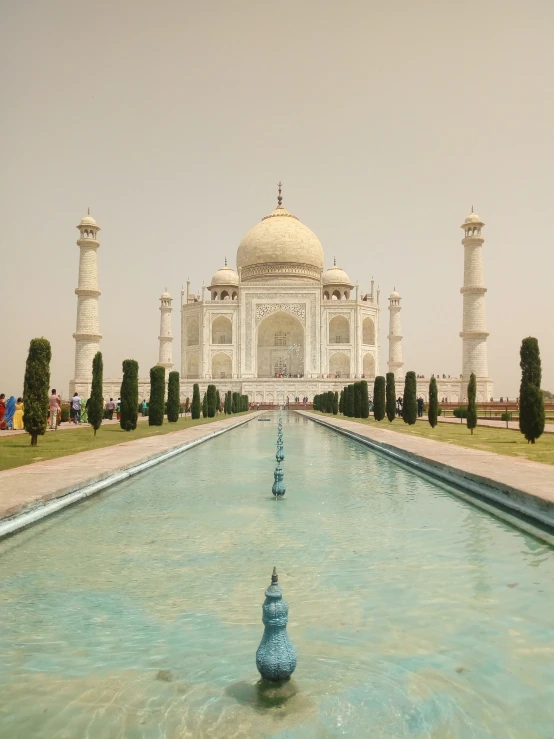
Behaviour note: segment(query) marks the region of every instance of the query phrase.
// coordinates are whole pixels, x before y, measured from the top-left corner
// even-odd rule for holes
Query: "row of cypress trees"
[[[191,411],[192,419],[199,419],[201,414],[203,418],[209,418],[214,417],[216,412],[221,408],[221,396],[215,385],[210,384],[201,401],[199,385],[196,382],[193,387],[193,395]],[[233,392],[229,390],[225,395],[223,406],[226,415],[247,411],[249,406],[249,402],[248,395],[242,395],[237,392]]]

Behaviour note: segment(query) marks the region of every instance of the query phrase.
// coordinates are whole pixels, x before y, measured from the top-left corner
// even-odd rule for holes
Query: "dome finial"
[[[282,199],[283,201],[282,194],[282,185],[281,181],[279,181],[278,186],[278,196],[277,200],[279,209],[281,206],[282,208]]]
[[[90,217],[90,208],[89,206],[87,210],[89,212],[87,213]]]
[[[473,215],[474,211],[474,207],[472,204],[471,208],[471,212]]]
[[[334,257],[334,265],[336,268],[336,257]]]
[[[225,259],[224,261],[226,268],[227,266],[227,258],[225,255]]]
[[[271,581],[273,583],[277,583],[278,581],[278,577],[276,567],[274,567],[273,570]]]

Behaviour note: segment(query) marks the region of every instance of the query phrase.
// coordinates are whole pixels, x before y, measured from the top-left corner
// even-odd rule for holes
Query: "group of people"
[[[16,399],[13,395],[6,400],[5,393],[0,393],[0,430],[23,430],[24,426],[23,422],[24,406],[23,399],[20,397]]]

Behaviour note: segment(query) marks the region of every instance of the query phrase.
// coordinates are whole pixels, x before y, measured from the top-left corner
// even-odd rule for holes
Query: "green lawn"
[[[339,414],[338,418],[357,422],[374,427],[391,430],[399,433],[417,436],[475,449],[487,451],[505,455],[524,458],[534,461],[549,464],[554,464],[554,434],[543,434],[534,445],[528,444],[522,434],[517,430],[478,426],[472,435],[465,424],[439,423],[433,430],[426,421],[418,421],[413,427],[406,424],[398,417],[391,424],[386,418],[380,422],[370,419],[347,418]],[[330,416],[316,411],[317,415]]]
[[[173,432],[223,419],[224,415],[220,415],[212,419],[191,420],[190,415],[186,420],[182,417],[175,423],[168,423],[166,418],[162,427],[149,426],[147,422],[139,421],[136,431],[125,432],[116,424],[102,426],[95,437],[91,427],[67,430],[49,431],[38,439],[38,447],[30,447],[30,435],[20,434],[11,437],[7,434],[0,439],[0,470],[6,470],[40,461],[47,460],[144,438]],[[248,411],[234,415],[236,417],[247,415]]]

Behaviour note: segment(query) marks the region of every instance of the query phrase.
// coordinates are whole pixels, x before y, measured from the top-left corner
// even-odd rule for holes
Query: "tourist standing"
[[[419,419],[423,416],[424,406],[424,401],[422,397],[420,395],[417,400],[417,415]]]
[[[23,430],[24,426],[23,422],[24,406],[23,400],[20,396],[17,400],[16,407],[14,415],[13,424],[13,430]]]
[[[147,404],[145,399],[142,400],[141,406],[142,416],[145,417],[146,417],[147,413]]]
[[[60,410],[61,406],[61,400],[57,394],[56,389],[52,389],[51,395],[49,399],[49,409],[50,415],[49,428],[55,430],[57,429],[58,421],[58,414]]]
[[[81,399],[76,391],[71,401],[71,408],[73,412],[73,419],[75,424],[81,424]]]
[[[106,404],[106,409],[108,413],[108,420],[112,420],[113,418],[113,413],[115,409],[115,404],[112,397]]]
[[[116,414],[117,420],[120,420],[121,410],[121,399],[122,398],[118,397],[116,408]]]
[[[0,395],[0,430],[4,430],[4,420],[6,407],[5,400],[5,394],[3,393],[1,394]]]
[[[16,405],[16,401],[14,396],[10,396],[5,406],[4,425],[5,430],[11,430],[13,426],[13,419]]]

